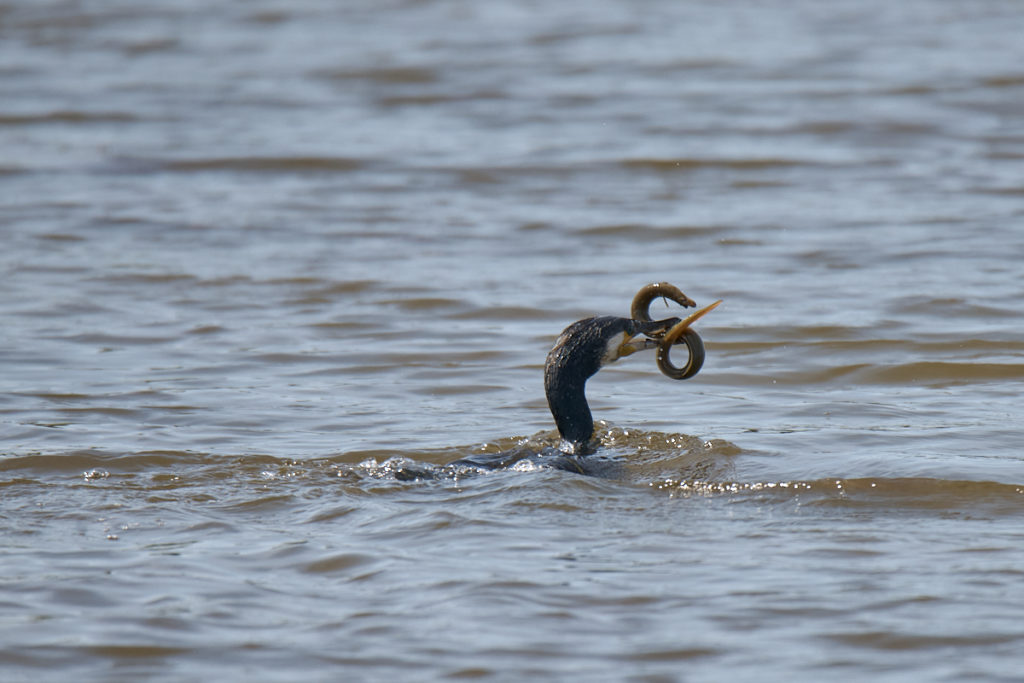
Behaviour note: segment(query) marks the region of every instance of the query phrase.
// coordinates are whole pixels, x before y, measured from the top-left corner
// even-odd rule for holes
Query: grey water
[[[1024,366],[1024,10],[1015,2],[465,2],[456,0],[243,2],[0,0],[0,679],[7,680],[568,680],[623,681],[1018,680],[1024,664],[1024,460],[1020,390]],[[595,477],[527,463],[495,472],[416,478],[463,457],[558,443],[542,388],[543,358],[561,329],[587,315],[626,315],[633,292],[654,281],[673,282],[699,303],[725,302],[697,324],[708,358],[697,378],[673,383],[640,353],[604,370],[587,384],[600,442]]]

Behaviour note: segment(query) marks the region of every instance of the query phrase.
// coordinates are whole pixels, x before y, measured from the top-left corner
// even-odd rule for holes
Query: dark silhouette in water
[[[667,283],[655,283],[642,288],[633,299],[630,318],[607,316],[589,318],[575,322],[561,333],[547,357],[544,376],[547,401],[561,438],[559,449],[547,448],[539,453],[524,447],[500,453],[466,457],[451,463],[448,468],[468,467],[494,469],[507,467],[525,458],[535,459],[538,464],[584,473],[582,457],[595,450],[591,439],[594,428],[593,419],[585,394],[586,381],[609,363],[644,349],[657,349],[657,364],[664,374],[674,379],[687,379],[697,374],[703,365],[705,354],[702,340],[690,325],[720,303],[716,302],[683,319],[671,318],[655,321],[649,315],[650,302],[662,296],[686,307],[696,307],[695,303],[674,286]],[[687,363],[681,367],[674,366],[668,358],[673,344],[685,345],[688,351]]]

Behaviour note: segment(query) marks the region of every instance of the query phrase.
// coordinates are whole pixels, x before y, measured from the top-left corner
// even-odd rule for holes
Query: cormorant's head
[[[545,390],[549,406],[563,441],[562,450],[576,454],[588,452],[588,442],[593,432],[593,421],[585,396],[585,382],[607,364],[641,350],[657,347],[658,341],[649,338],[635,339],[638,334],[661,335],[680,320],[675,318],[659,321],[641,321],[618,317],[606,316],[584,319],[572,324],[562,332],[547,357],[545,369]]]

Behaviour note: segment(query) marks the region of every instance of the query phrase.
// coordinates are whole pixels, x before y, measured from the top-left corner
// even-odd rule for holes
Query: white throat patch
[[[629,335],[623,333],[613,337],[606,343],[606,347],[601,360],[601,366],[614,362],[620,358],[620,347],[629,339]]]

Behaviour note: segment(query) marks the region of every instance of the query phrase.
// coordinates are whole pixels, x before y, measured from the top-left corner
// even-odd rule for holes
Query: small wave
[[[88,278],[93,281],[114,284],[138,284],[142,285],[186,282],[191,283],[199,280],[193,275],[185,273],[163,272],[154,273],[146,272],[121,272],[119,273],[108,273]]]
[[[49,473],[65,473],[102,472],[112,470],[123,472],[137,472],[183,465],[203,465],[216,462],[216,458],[204,453],[172,450],[164,451],[146,451],[134,453],[114,453],[97,450],[80,450],[60,453],[31,453],[19,455],[9,455],[0,459],[0,472],[30,471],[38,474]]]
[[[947,386],[966,383],[998,381],[1024,378],[1024,364],[1008,363],[979,363],[923,361],[889,366],[868,366],[860,368],[856,374],[858,380],[878,384],[924,384],[936,386]]]
[[[702,238],[721,232],[725,227],[710,225],[704,225],[658,226],[635,224],[616,224],[612,225],[600,225],[577,230],[578,234],[585,236],[626,236],[644,241],[663,240],[675,241],[680,239],[693,238]]]
[[[930,478],[825,478],[801,481],[752,482],[669,479],[650,483],[651,488],[667,491],[674,496],[703,496],[734,495],[793,499],[803,505],[869,507],[895,507],[913,509],[952,509],[983,505],[1000,507],[1019,512],[1024,504],[1024,485],[987,481],[953,480]]]
[[[94,112],[71,110],[60,110],[34,114],[0,114],[0,126],[12,126],[46,124],[106,123],[118,123],[133,122],[139,120],[136,116],[122,112]]]
[[[756,376],[732,374],[725,372],[719,373],[712,379],[705,379],[718,384],[752,385],[763,384],[798,386],[819,384],[928,386],[940,388],[970,383],[997,382],[1024,378],[1024,364],[922,361],[896,364],[858,363],[813,368],[797,371],[780,371]]]
[[[894,303],[890,308],[891,312],[902,317],[911,314],[934,316],[941,318],[975,318],[979,319],[1004,318],[1012,318],[1015,314],[1014,309],[994,306],[989,304],[965,300],[961,298],[931,297],[908,297]],[[900,259],[905,258],[906,254],[901,254]]]
[[[322,297],[328,299],[334,295],[345,295],[366,292],[380,285],[377,280],[362,279],[337,281],[318,278],[304,277],[302,278],[288,278],[268,280],[266,284],[292,286],[307,288],[310,296]]]
[[[438,70],[417,66],[394,66],[363,69],[350,69],[320,70],[313,73],[314,77],[335,81],[343,81],[362,80],[390,84],[423,84],[434,83],[440,80]]]
[[[981,83],[984,87],[995,88],[1015,88],[1024,86],[1024,74],[1018,73],[982,78]]]
[[[446,309],[453,310],[462,308],[466,305],[462,300],[442,297],[409,297],[411,298],[391,299],[387,299],[376,302],[385,306],[392,306],[407,311],[435,311],[441,309]]]
[[[122,334],[88,333],[65,336],[55,336],[49,338],[91,346],[112,347],[150,345],[173,343],[178,340],[178,336],[150,336]]]
[[[483,306],[452,314],[452,319],[465,320],[492,320],[505,322],[510,321],[532,321],[552,319],[561,319],[561,312],[554,312],[538,308],[518,306],[495,306],[487,307]]]
[[[37,240],[59,243],[83,242],[87,239],[79,235],[74,235],[66,233],[44,233],[35,236]]]
[[[365,164],[364,160],[341,157],[264,157],[255,156],[251,157],[218,157],[164,162],[162,166],[165,170],[182,172],[209,171],[251,172],[347,172],[361,169]]]
[[[662,172],[687,171],[709,169],[757,170],[821,165],[817,161],[800,159],[764,157],[765,158],[703,158],[682,157],[678,158],[636,158],[624,160],[620,163],[628,169],[647,170]]]
[[[112,48],[118,50],[129,56],[136,56],[164,52],[169,52],[177,50],[182,47],[181,41],[176,38],[168,38],[156,37],[158,38],[133,40],[113,41],[107,44]]]
[[[444,94],[438,93],[428,93],[380,97],[375,100],[378,106],[383,107],[425,106],[442,104],[449,104],[479,100],[492,100],[505,99],[506,95],[500,91],[492,89],[486,89],[462,93],[448,93]]]
[[[119,173],[157,173],[162,172],[183,173],[206,172],[255,173],[346,173],[362,169],[367,165],[366,160],[344,157],[300,156],[250,156],[232,157],[228,156],[184,159],[159,159],[131,157],[116,158],[111,166],[98,169]]]

